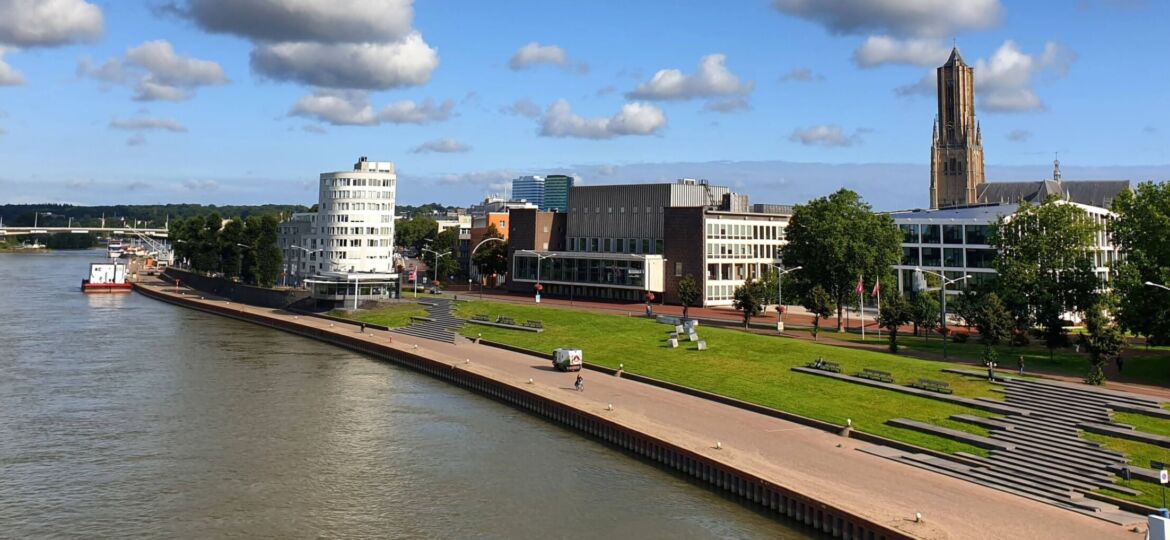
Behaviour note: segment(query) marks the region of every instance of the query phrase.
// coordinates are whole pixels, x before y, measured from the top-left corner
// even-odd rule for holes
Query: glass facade
[[[645,288],[645,261],[629,260],[611,259],[602,257],[592,258],[549,257],[541,261],[535,256],[517,254],[514,258],[514,280],[592,284],[641,288]],[[540,265],[538,278],[537,264]]]

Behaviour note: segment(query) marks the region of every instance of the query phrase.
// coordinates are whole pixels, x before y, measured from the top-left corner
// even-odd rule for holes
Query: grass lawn
[[[1123,453],[1128,457],[1131,465],[1150,469],[1150,461],[1170,462],[1170,450],[1150,444],[1108,436],[1089,433],[1082,434],[1085,439],[1102,443],[1104,448]],[[1118,479],[1118,483],[1143,492],[1142,496],[1134,496],[1108,491],[1108,495],[1139,502],[1156,507],[1161,507],[1161,486],[1157,483],[1135,480],[1128,483]]]
[[[672,328],[649,319],[489,301],[472,301],[459,304],[459,316],[469,318],[474,315],[508,316],[518,320],[540,320],[546,331],[534,333],[467,324],[462,332],[471,338],[480,333],[486,339],[546,352],[558,347],[583,348],[586,361],[614,368],[623,363],[627,371],[839,424],[851,418],[856,429],[946,452],[962,451],[985,456],[985,451],[947,439],[884,425],[891,418],[908,418],[983,435],[987,430],[948,419],[953,414],[990,415],[986,412],[930,399],[791,371],[790,367],[801,366],[820,357],[839,363],[846,374],[869,368],[891,372],[898,383],[908,383],[920,377],[948,381],[959,395],[997,397],[986,382],[940,372],[950,364],[912,359],[875,352],[854,350],[791,339],[751,334],[729,329],[699,327],[699,336],[707,341],[709,351],[697,351],[694,344],[687,342],[672,350],[665,343]]]
[[[1056,349],[1050,358],[1048,349],[1041,343],[1035,341],[1024,347],[1001,346],[997,348],[1000,367],[1016,368],[1019,355],[1024,355],[1025,371],[1034,370],[1056,374],[1080,377],[1085,375],[1089,366],[1088,353],[1079,353],[1071,348]],[[1154,385],[1170,386],[1170,350],[1157,347],[1129,346],[1123,355],[1123,372],[1127,380]],[[908,351],[915,351],[942,355],[942,339],[936,336],[928,338],[899,334],[898,339],[899,348]],[[982,362],[983,347],[974,336],[968,343],[947,342],[947,353],[950,358],[972,362]],[[840,333],[826,333],[821,333],[831,338],[856,342],[861,342],[861,335],[852,332]],[[889,343],[884,332],[880,342],[874,333],[867,333],[865,343]]]
[[[1115,422],[1134,426],[1137,431],[1153,434],[1166,436],[1170,436],[1170,420],[1145,415],[1136,413],[1115,412],[1111,415]]]
[[[327,315],[395,328],[409,326],[411,323],[410,316],[427,316],[424,306],[414,302],[407,303],[394,304],[374,310],[363,310],[358,312],[338,310],[330,311]]]

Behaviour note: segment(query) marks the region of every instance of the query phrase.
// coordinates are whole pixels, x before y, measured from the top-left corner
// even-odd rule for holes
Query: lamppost
[[[1147,281],[1143,283],[1145,284],[1145,285],[1170,291],[1170,287],[1152,282],[1151,281]]]
[[[441,253],[427,248],[423,248],[422,251],[427,252],[434,254],[434,262],[435,260],[434,268],[435,274],[434,281],[438,281],[438,262],[440,257],[451,255],[451,251],[445,251]]]
[[[242,274],[242,252],[238,259],[238,268],[237,277],[240,283],[243,283]],[[252,250],[255,249],[251,246],[239,243],[235,245],[247,249]]]
[[[785,270],[783,264],[778,265],[769,263],[770,266],[777,268],[779,273],[778,276],[778,313],[777,332],[784,332],[784,325],[783,318],[784,312],[782,298],[782,286],[783,276],[788,273],[802,269],[804,267],[800,266]]]
[[[542,289],[540,274],[543,260],[550,258],[556,257],[557,253],[542,254],[533,250],[519,250],[518,253],[527,253],[535,256],[538,258],[536,283],[535,287],[536,291],[535,298],[535,303],[540,303],[540,292]]]
[[[946,287],[951,284],[971,278],[970,274],[957,278],[948,280],[945,276],[939,273],[925,270],[919,267],[915,272],[930,274],[939,277],[941,281],[940,294],[941,292],[940,315],[944,361],[947,357],[947,352],[946,348],[947,338],[946,315]]]

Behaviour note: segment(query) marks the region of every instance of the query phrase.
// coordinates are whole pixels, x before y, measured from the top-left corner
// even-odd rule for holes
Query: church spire
[[[1060,163],[1058,158],[1058,154],[1057,152],[1054,160],[1053,181],[1060,183],[1061,179]]]
[[[947,61],[943,67],[948,67],[956,65],[966,65],[961,56],[957,47],[957,44],[955,44],[952,49],[951,53]]]

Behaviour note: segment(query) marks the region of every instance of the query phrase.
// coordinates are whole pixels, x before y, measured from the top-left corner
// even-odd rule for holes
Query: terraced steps
[[[426,317],[414,317],[410,326],[391,330],[406,335],[448,343],[455,343],[459,339],[458,332],[465,322],[452,314],[453,304],[449,299],[437,298],[418,303],[424,306],[428,314]]]

